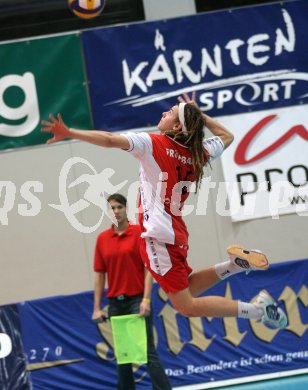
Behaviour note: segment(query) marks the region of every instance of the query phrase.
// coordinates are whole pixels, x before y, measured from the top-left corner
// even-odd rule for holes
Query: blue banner
[[[158,285],[154,285],[153,295],[154,323],[157,339],[157,350],[173,387],[203,383],[304,368],[308,367],[308,336],[307,332],[308,314],[307,306],[308,300],[308,260],[301,260],[272,265],[268,271],[253,272],[247,276],[242,274],[233,277],[209,290],[205,295],[219,295],[241,300],[250,301],[263,289],[267,290],[287,312],[289,324],[285,330],[272,330],[254,321],[230,318],[223,319],[213,318],[184,318],[175,311]],[[110,323],[96,324],[91,321],[93,302],[93,292],[87,292],[78,295],[57,297],[23,303],[18,306],[22,327],[22,337],[28,361],[28,369],[32,373],[33,390],[108,390],[116,388],[117,373],[113,351],[113,343]],[[136,377],[139,389],[149,389],[151,385],[144,366],[136,366]]]
[[[154,22],[133,24],[87,31],[82,33],[95,127],[113,131],[151,126],[156,126],[163,112],[175,103],[175,97],[185,91],[198,91],[198,105],[212,116],[218,116],[302,104],[308,102],[308,53],[307,49],[308,33],[307,27],[308,1],[299,0],[274,4],[243,8]]]

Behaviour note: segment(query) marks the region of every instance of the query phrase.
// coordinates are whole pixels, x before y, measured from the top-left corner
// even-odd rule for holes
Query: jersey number
[[[176,167],[178,178],[178,182],[187,182],[188,180],[188,178],[193,172],[189,170],[181,169],[181,167],[179,166]],[[182,196],[186,194],[188,191],[188,190],[187,186],[183,186],[181,189],[182,193]]]

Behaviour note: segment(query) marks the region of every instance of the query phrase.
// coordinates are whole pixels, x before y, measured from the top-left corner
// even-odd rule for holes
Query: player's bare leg
[[[232,245],[227,248],[227,252],[229,256],[229,261],[218,263],[214,266],[194,272],[189,276],[189,288],[191,295],[195,297],[222,280],[237,273],[245,271],[247,273],[253,270],[268,270],[269,262],[265,254],[258,250],[246,250],[240,245]]]
[[[257,250],[244,250],[242,246],[238,245],[232,245],[226,249],[230,260],[202,270],[192,273],[189,278],[189,288],[175,293],[168,293],[168,297],[176,309],[183,315],[189,317],[236,317],[256,320],[263,323],[267,326],[274,328],[283,328],[287,326],[287,318],[282,309],[278,308],[273,298],[265,291],[260,292],[253,303],[249,303],[228,299],[224,297],[216,296],[196,297],[202,292],[224,279],[234,274],[245,271],[249,272],[252,270],[267,270],[269,263],[265,254]]]
[[[281,308],[279,308],[271,296],[265,291],[260,292],[253,303],[241,302],[218,296],[192,297],[188,288],[187,289],[177,292],[167,294],[172,304],[179,313],[186,317],[235,317],[249,319],[253,319],[264,324],[269,327],[274,328],[285,328],[287,325],[287,319],[286,315]]]

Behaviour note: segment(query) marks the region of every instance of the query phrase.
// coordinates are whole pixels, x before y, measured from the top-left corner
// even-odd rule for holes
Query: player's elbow
[[[230,132],[226,133],[228,134],[225,134],[223,141],[224,145],[224,149],[225,149],[229,146],[230,146],[234,139],[234,135]]]
[[[105,147],[108,148],[113,148],[114,146],[114,142],[112,138],[110,137],[106,137],[105,141],[104,139]]]
[[[107,148],[113,148],[117,147],[117,139],[116,135],[111,133],[111,134],[106,135],[107,134],[103,134],[105,135],[104,141],[104,146]]]
[[[116,135],[116,134],[112,136],[108,139],[109,143],[108,147],[115,148],[119,148],[124,150],[128,150],[130,146],[129,142],[126,137],[125,137],[121,135]]]

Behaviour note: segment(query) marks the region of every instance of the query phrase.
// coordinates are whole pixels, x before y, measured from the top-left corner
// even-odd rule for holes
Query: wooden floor
[[[297,375],[299,376],[294,376],[257,382],[253,383],[250,383],[239,385],[223,387],[216,388],[216,389],[237,390],[308,390],[308,375]]]

